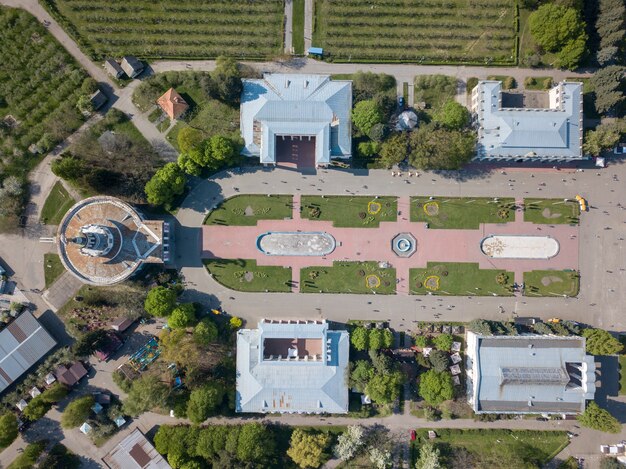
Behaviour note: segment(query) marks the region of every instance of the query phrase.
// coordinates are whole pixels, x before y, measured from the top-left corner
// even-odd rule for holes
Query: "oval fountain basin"
[[[489,257],[494,258],[529,259],[548,259],[553,257],[559,253],[559,244],[557,240],[549,236],[503,235],[493,235],[485,238],[481,243],[481,249],[483,253]]]
[[[277,256],[322,256],[327,255],[333,252],[336,246],[336,242],[333,236],[325,232],[268,232],[258,236],[257,241],[257,248],[266,255]]]

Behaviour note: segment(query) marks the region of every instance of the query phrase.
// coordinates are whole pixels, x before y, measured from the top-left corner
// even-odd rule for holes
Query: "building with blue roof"
[[[241,329],[237,334],[236,412],[256,413],[348,413],[348,391],[349,335],[347,331],[329,330],[325,320],[262,320],[258,325],[258,329]]]
[[[576,414],[585,411],[586,401],[594,398],[595,390],[595,364],[594,357],[586,354],[585,338],[576,336],[530,335],[506,336],[486,336],[468,332],[467,337],[466,370],[468,400],[475,413],[522,414]]]
[[[262,79],[244,79],[240,111],[240,126],[245,145],[241,153],[246,156],[259,157],[262,164],[293,163],[299,166],[324,166],[330,163],[331,157],[346,158],[351,156],[351,128],[352,82],[344,80],[333,80],[327,75],[265,74]]]
[[[504,93],[500,81],[485,80],[479,82],[472,92],[471,109],[474,123],[477,130],[477,159],[489,161],[510,160],[553,162],[568,162],[582,159],[583,127],[583,106],[582,83],[574,82],[561,82],[546,92],[526,92],[522,94]],[[521,103],[515,103],[515,98],[520,98]]]

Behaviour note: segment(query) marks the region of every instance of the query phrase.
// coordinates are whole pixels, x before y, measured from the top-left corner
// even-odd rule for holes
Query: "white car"
[[[626,143],[619,143],[614,149],[614,154],[626,154]]]

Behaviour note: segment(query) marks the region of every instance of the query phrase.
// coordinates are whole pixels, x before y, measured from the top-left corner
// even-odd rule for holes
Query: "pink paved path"
[[[334,261],[387,261],[395,268],[399,281],[397,288],[398,293],[409,294],[409,268],[426,266],[427,262],[478,262],[481,268],[506,269],[515,273],[515,281],[522,284],[524,271],[551,269],[578,269],[578,227],[566,225],[538,225],[523,222],[523,211],[517,211],[514,222],[502,224],[481,224],[478,230],[440,229],[427,229],[425,223],[409,221],[409,197],[398,198],[398,210],[400,214],[396,222],[381,222],[379,228],[335,228],[329,221],[314,221],[300,218],[300,194],[294,196],[293,218],[289,220],[260,220],[256,226],[203,226],[201,253],[202,258],[226,258],[255,259],[259,265],[272,265],[292,267],[292,280],[298,285],[301,268],[311,266],[331,266]],[[301,256],[266,256],[256,248],[256,240],[259,235],[269,231],[323,231],[332,235],[337,241],[337,248],[330,254],[323,257]],[[479,243],[488,235],[519,235],[550,236],[557,240],[560,246],[559,254],[547,260],[530,259],[526,260],[489,258],[482,253]],[[410,232],[417,240],[417,252],[409,258],[399,258],[391,251],[391,239],[400,232]]]

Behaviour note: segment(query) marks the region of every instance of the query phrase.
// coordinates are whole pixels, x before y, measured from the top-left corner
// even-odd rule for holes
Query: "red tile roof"
[[[186,112],[189,106],[179,93],[174,89],[174,88],[170,88],[168,91],[157,100],[157,103],[170,118],[171,119],[176,119]]]

